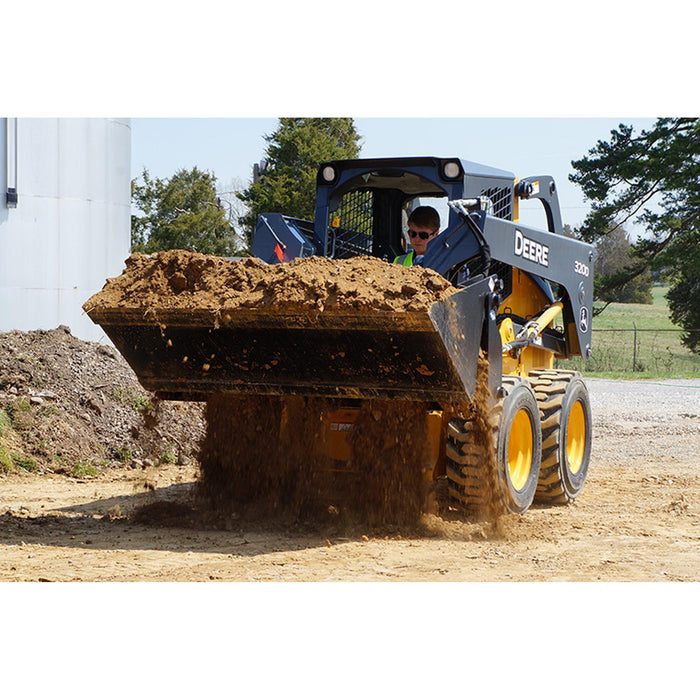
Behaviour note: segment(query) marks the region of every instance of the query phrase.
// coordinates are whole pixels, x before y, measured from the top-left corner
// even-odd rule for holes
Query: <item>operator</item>
[[[420,206],[412,211],[408,219],[408,232],[413,251],[396,257],[393,262],[404,266],[421,265],[429,241],[438,235],[440,226],[440,218],[437,210],[429,206]]]

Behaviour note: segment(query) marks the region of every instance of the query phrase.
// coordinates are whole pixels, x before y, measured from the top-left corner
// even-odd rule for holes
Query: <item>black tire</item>
[[[532,504],[537,486],[541,459],[541,439],[540,414],[536,398],[526,379],[506,375],[503,379],[503,395],[493,406],[484,421],[485,407],[476,407],[471,418],[456,417],[449,421],[446,450],[446,470],[451,496],[471,511],[524,513]]]
[[[544,370],[530,373],[530,378],[539,404],[542,427],[542,463],[536,497],[537,502],[551,504],[565,504],[573,502],[581,492],[588,473],[592,440],[592,416],[588,391],[579,371]]]

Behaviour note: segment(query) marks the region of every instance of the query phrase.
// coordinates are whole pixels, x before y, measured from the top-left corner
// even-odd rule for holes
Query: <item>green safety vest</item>
[[[414,251],[411,251],[410,253],[398,256],[394,259],[393,263],[399,263],[407,267],[413,265],[413,261]]]

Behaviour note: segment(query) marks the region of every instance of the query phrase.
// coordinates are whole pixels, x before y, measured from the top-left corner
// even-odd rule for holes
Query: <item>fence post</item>
[[[634,333],[633,348],[633,366],[632,371],[636,373],[636,367],[637,361],[636,363],[637,351],[637,329],[636,324],[637,323],[633,322]]]

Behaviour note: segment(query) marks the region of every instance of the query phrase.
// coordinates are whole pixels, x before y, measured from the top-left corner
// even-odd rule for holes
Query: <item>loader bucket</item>
[[[321,396],[358,399],[375,398],[459,402],[474,393],[488,282],[484,279],[419,312],[349,311],[289,313],[243,308],[228,313],[185,309],[166,309],[145,312],[142,308],[101,308],[88,311],[90,318],[102,328],[133,369],[144,388],[167,400],[206,400],[209,395],[223,393]]]

